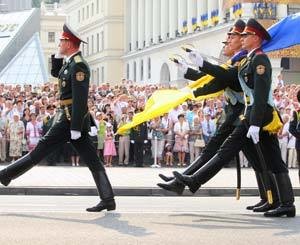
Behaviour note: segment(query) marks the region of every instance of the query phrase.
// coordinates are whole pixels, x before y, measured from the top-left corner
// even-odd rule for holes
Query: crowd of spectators
[[[224,120],[225,114],[224,107],[226,102],[222,96],[204,101],[188,101],[175,108],[168,113],[127,131],[122,135],[116,135],[117,128],[131,121],[135,114],[142,111],[148,99],[156,90],[161,89],[161,85],[145,85],[137,84],[123,79],[119,85],[112,85],[105,83],[98,86],[94,84],[90,86],[88,105],[90,113],[94,117],[97,127],[92,127],[89,133],[98,151],[99,156],[103,159],[107,167],[119,165],[124,166],[142,166],[146,165],[154,167],[167,166],[185,166],[191,162],[201,153],[202,149]],[[39,140],[49,129],[56,119],[56,113],[59,109],[58,90],[58,84],[48,83],[38,87],[34,87],[30,85],[12,85],[0,84],[0,158],[1,162],[13,161],[34,148]],[[295,145],[295,139],[288,130],[293,110],[300,110],[296,95],[300,86],[293,84],[285,85],[280,75],[273,91],[275,104],[283,119],[284,125],[278,136],[283,158],[290,168],[295,168],[297,164]],[[64,148],[60,149],[45,158],[44,164],[52,165],[65,164],[71,164],[79,167],[80,159],[76,152],[68,142]],[[240,152],[241,167],[248,167],[248,162]]]

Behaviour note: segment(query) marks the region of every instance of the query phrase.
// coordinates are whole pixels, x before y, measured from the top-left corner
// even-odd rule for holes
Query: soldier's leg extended
[[[206,146],[203,150],[199,157],[196,158],[194,162],[187,167],[183,172],[184,175],[192,175],[208,162],[216,153],[219,148],[226,139],[232,132],[234,128],[232,125],[229,125],[224,123],[218,130],[216,133],[210,140]],[[161,174],[159,176],[166,181],[171,181],[168,183],[159,183],[158,186],[169,191],[171,191],[175,192],[180,195],[183,191],[185,186],[184,184],[179,182],[175,179],[172,179],[175,177],[168,177]],[[199,189],[200,185],[199,185],[194,184],[190,189],[191,192],[194,193]]]
[[[279,196],[279,202],[280,206],[273,210],[266,212],[264,215],[268,217],[278,217],[283,216],[294,217],[296,212],[294,204],[294,195],[293,190],[288,172],[287,166],[283,161],[281,157],[281,152],[280,152],[278,140],[275,135],[270,135],[266,133],[263,137],[264,140],[262,146],[263,150],[267,156],[269,160],[267,161],[268,167],[273,174],[276,182]]]
[[[247,131],[243,124],[239,124],[230,135],[224,142],[213,158],[210,160],[191,176],[181,174],[175,171],[173,172],[177,180],[188,186],[191,189],[197,188],[197,186],[200,186],[205,183],[218,173],[229,161],[235,157],[235,156],[248,141],[246,137]]]
[[[12,180],[23,174],[37,164],[46,156],[52,152],[57,149],[62,145],[70,138],[70,134],[69,127],[66,121],[62,120],[51,128],[46,135],[42,137],[34,150],[16,161],[0,171],[0,181],[3,185],[7,186]]]
[[[115,209],[116,205],[114,199],[114,195],[111,184],[109,180],[105,170],[103,164],[98,156],[96,152],[96,148],[95,147],[88,136],[88,134],[83,133],[83,135],[77,140],[71,142],[80,156],[88,166],[91,172],[96,185],[99,196],[101,200],[96,206],[85,209],[89,212],[99,212],[105,209],[109,211]]]

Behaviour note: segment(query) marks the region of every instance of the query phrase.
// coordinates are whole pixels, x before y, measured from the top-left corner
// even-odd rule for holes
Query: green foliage
[[[42,0],[32,0],[32,7],[35,8],[40,8]],[[59,0],[45,0],[43,1],[47,4],[52,4],[56,2],[58,3],[61,1]]]

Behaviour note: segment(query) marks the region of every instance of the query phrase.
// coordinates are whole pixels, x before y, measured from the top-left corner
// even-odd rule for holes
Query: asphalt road
[[[257,197],[244,197],[238,202],[232,197],[117,197],[117,210],[113,212],[93,213],[85,213],[85,208],[98,202],[97,197],[79,196],[0,196],[0,245],[25,244],[60,244],[123,244],[173,244],[220,244],[224,245],[243,244],[298,244],[300,240],[300,218],[266,218],[261,214],[255,214],[249,211],[245,210],[245,206],[257,202]],[[300,198],[296,198],[296,206],[300,211]]]

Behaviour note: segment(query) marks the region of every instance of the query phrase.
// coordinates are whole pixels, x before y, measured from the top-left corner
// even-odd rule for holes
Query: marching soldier
[[[55,114],[55,106],[53,105],[48,105],[46,109],[48,114],[48,115],[44,117],[43,122],[42,130],[43,132],[43,136],[46,135],[46,134],[54,124],[56,122],[57,118],[57,114]],[[54,165],[56,162],[58,160],[60,151],[59,150],[51,153],[46,157],[46,160],[49,165]]]
[[[213,157],[221,145],[232,132],[237,124],[240,116],[243,112],[245,107],[242,89],[238,81],[235,85],[232,83],[227,84],[226,81],[214,79],[211,82],[193,91],[195,97],[212,94],[224,90],[224,94],[227,102],[225,109],[226,113],[226,117],[224,122],[210,140],[199,157],[182,173],[186,175],[191,175],[201,168],[205,163]],[[245,27],[245,22],[241,20],[237,20],[233,27],[228,33],[227,41],[223,42],[225,44],[224,49],[224,55],[228,57],[233,57],[228,61],[229,65],[237,66],[242,59],[246,57],[248,51],[242,50],[241,35]],[[257,154],[248,150],[247,148],[243,148],[242,150],[247,157],[255,171],[261,200],[254,205],[249,206],[246,208],[255,212],[263,212],[267,211],[271,208],[277,207],[278,203],[278,197],[274,195],[274,206],[266,205],[267,199],[266,191],[264,187],[261,173],[262,171],[258,163]],[[159,176],[170,183],[159,183],[158,186],[164,189],[175,192],[178,194],[182,194],[185,186],[177,180],[160,174]],[[197,77],[202,77],[203,73],[189,68],[184,64],[179,64],[179,67],[185,66],[186,68],[185,78],[192,80],[197,80]],[[190,192],[195,193],[200,187],[200,183],[197,185],[190,186]],[[276,190],[276,184],[270,175],[270,181],[274,190]],[[217,173],[218,168],[214,169],[212,166],[211,170],[212,176]]]
[[[144,121],[144,123],[140,124],[135,127],[131,129],[130,134],[130,140],[133,145],[134,149],[133,148],[134,153],[133,158],[134,156],[134,163],[136,166],[137,167],[143,167],[143,163],[144,159],[143,157],[144,153],[144,144],[147,144],[148,142],[148,132],[147,125]]]
[[[99,204],[94,207],[86,209],[90,212],[99,212],[105,209],[109,211],[115,209],[114,193],[102,163],[97,155],[96,150],[88,135],[90,128],[90,116],[87,105],[90,75],[90,70],[88,64],[83,58],[79,49],[81,42],[85,42],[65,23],[59,45],[59,54],[66,56],[65,64],[63,64],[63,59],[52,56],[52,75],[59,78],[60,106],[61,106],[57,122],[51,127],[47,134],[43,136],[34,150],[7,167],[0,171],[0,182],[6,186],[14,179],[23,174],[34,166],[50,153],[59,148],[69,140],[81,157],[86,163],[92,173],[101,200]]]
[[[245,114],[245,119],[250,126],[247,128],[245,124],[241,122],[238,125],[225,141],[216,154],[206,165],[191,176],[183,175],[177,172],[173,172],[177,179],[183,183],[190,186],[202,184],[209,180],[212,176],[207,176],[211,167],[220,168],[225,162],[229,162],[236,153],[240,151],[243,146],[253,150],[255,144],[261,143],[260,145],[265,158],[268,169],[272,172],[277,184],[279,197],[279,207],[264,213],[265,217],[279,217],[281,216],[294,217],[296,213],[296,209],[294,205],[294,195],[286,164],[282,160],[277,137],[275,133],[279,126],[279,120],[278,115],[274,109],[271,87],[271,75],[272,71],[269,59],[262,51],[260,47],[264,40],[269,41],[271,38],[268,32],[254,19],[250,19],[247,23],[246,27],[243,33],[242,45],[244,49],[248,51],[247,58],[241,61],[240,65],[227,70],[204,61],[200,54],[196,51],[191,53],[190,57],[197,66],[203,71],[217,78],[222,78],[228,81],[239,81],[244,92],[250,99],[247,103]]]

